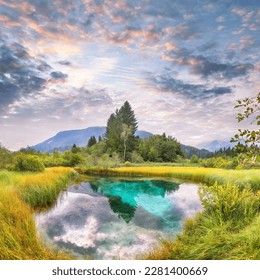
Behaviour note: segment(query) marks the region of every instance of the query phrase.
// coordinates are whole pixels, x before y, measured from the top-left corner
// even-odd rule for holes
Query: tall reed
[[[36,230],[34,219],[34,208],[47,206],[55,201],[60,191],[65,188],[69,180],[73,177],[75,173],[72,168],[52,168],[48,169],[43,173],[25,173],[0,171],[0,259],[10,259],[14,260],[27,259],[71,259],[67,254],[48,248],[41,243]]]

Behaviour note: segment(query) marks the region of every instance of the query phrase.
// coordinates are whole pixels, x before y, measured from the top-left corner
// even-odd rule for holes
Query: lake
[[[60,195],[55,206],[51,209],[37,214],[35,218],[37,228],[42,239],[62,249],[68,250],[71,254],[80,259],[88,258],[99,259],[133,259],[147,252],[159,244],[160,240],[173,237],[181,231],[184,220],[188,217],[194,216],[202,207],[197,191],[198,185],[190,183],[181,183],[173,180],[138,178],[127,179],[117,178],[88,178],[88,180],[79,184],[70,186],[67,191]]]

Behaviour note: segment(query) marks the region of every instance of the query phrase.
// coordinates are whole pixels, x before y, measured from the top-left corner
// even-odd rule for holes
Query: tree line
[[[69,166],[73,167],[78,165],[110,167],[119,166],[127,162],[135,163],[156,162],[176,162],[183,165],[188,164],[194,164],[206,167],[235,168],[242,168],[245,166],[256,166],[259,162],[259,149],[260,145],[259,140],[259,130],[255,129],[239,130],[237,134],[233,137],[232,141],[238,144],[233,148],[222,149],[214,153],[210,153],[205,150],[199,150],[193,147],[181,145],[176,139],[163,133],[162,135],[154,135],[148,138],[143,139],[137,136],[138,123],[133,109],[127,100],[121,107],[112,113],[107,121],[105,134],[97,139],[92,135],[85,147],[79,147],[74,144],[71,149],[61,152],[54,150],[52,153],[48,152],[39,152],[29,148],[22,149],[18,152],[12,152],[0,145],[0,168],[5,168],[23,171],[42,171],[45,167],[58,166]],[[259,107],[260,101],[260,92],[255,98],[239,100],[235,108],[244,108],[243,112],[238,114],[237,118],[239,122],[247,118],[253,117],[256,127],[260,125]],[[242,139],[245,144],[241,144]]]

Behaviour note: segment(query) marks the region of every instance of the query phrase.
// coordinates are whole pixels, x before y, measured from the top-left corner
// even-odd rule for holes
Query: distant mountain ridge
[[[181,148],[187,158],[189,158],[193,155],[197,155],[200,158],[206,158],[210,156],[212,156],[213,153],[205,149],[201,149],[197,148],[187,145],[185,145],[181,144]]]
[[[215,152],[221,150],[219,149],[230,148],[228,147],[232,148],[237,144],[235,143],[230,143],[230,141],[225,141],[215,140],[210,142],[204,143],[202,143],[198,145],[198,148],[203,149],[205,149],[211,152]]]
[[[63,131],[59,132],[54,136],[36,145],[29,147],[37,151],[52,151],[56,149],[61,151],[69,149],[75,144],[80,147],[85,146],[86,146],[91,136],[95,136],[96,139],[98,139],[100,135],[102,137],[105,133],[106,129],[107,128],[102,126],[100,127],[91,127],[84,129]],[[141,130],[137,130],[136,135],[143,139],[152,136],[153,134],[146,131]]]
[[[99,127],[91,127],[84,129],[72,130],[62,131],[58,133],[52,137],[36,145],[29,147],[37,151],[46,152],[51,152],[56,149],[62,151],[69,150],[75,144],[80,147],[86,146],[91,136],[95,136],[96,140],[101,136],[105,135],[106,127],[101,126]],[[199,149],[194,147],[181,144],[181,148],[185,155],[189,158],[194,154],[200,157],[204,158],[210,155],[211,153],[204,149]],[[136,135],[143,139],[153,136],[153,134],[149,132],[142,130],[137,130]]]

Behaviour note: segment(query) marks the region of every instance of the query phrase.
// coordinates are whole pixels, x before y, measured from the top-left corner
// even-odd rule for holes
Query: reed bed
[[[48,248],[41,243],[36,230],[33,216],[36,208],[41,207],[45,207],[55,202],[60,191],[65,188],[70,179],[75,175],[74,169],[68,168],[58,167],[47,169],[42,173],[22,173],[16,172],[0,171],[0,259],[10,259],[14,260],[27,259],[71,259],[66,253],[58,252],[52,248]]]

